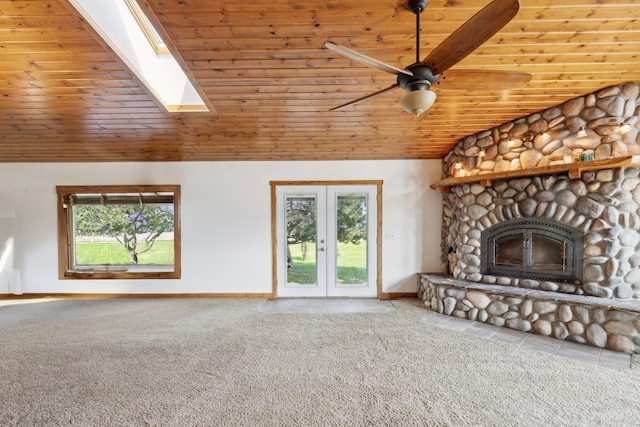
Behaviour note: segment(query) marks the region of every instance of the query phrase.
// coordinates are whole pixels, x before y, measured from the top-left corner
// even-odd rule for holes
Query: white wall
[[[417,288],[417,272],[439,272],[442,207],[441,195],[428,187],[440,179],[441,160],[393,161],[261,162],[115,163],[0,164],[0,247],[12,247],[11,266],[5,266],[19,271],[23,293],[270,293],[272,289],[271,274],[270,181],[287,180],[383,180],[383,292],[414,292]],[[176,280],[59,280],[57,270],[56,185],[114,185],[119,184],[180,184],[182,188],[182,279]],[[13,245],[5,245],[12,237]],[[8,292],[0,286],[0,293]]]

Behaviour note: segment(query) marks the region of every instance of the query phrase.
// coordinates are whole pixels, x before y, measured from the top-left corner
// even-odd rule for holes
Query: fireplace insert
[[[495,225],[483,231],[481,237],[481,267],[482,274],[540,280],[571,282],[581,282],[584,245],[584,236],[582,232],[562,224],[537,218],[522,218],[506,221]]]

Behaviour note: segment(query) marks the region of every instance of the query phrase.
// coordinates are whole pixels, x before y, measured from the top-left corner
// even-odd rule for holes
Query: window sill
[[[172,267],[155,267],[140,269],[141,268],[122,266],[103,266],[94,268],[81,268],[65,271],[63,276],[59,279],[67,280],[80,279],[80,280],[97,279],[178,279],[182,276],[179,271],[175,271]]]

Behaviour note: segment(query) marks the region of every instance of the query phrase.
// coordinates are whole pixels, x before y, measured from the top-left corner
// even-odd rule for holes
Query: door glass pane
[[[566,264],[566,247],[564,242],[550,237],[534,234],[532,238],[532,268],[550,271],[564,271]]]
[[[337,230],[336,249],[337,285],[367,284],[367,234],[368,230],[367,201],[366,195],[338,195],[337,200]]]
[[[495,258],[494,262],[496,266],[517,267],[522,267],[524,254],[523,249],[523,245],[524,243],[522,234],[517,234],[495,239]]]
[[[316,241],[317,231],[317,201],[315,196],[287,196],[285,200],[286,217],[287,255],[287,284],[308,285],[316,285],[317,279]]]

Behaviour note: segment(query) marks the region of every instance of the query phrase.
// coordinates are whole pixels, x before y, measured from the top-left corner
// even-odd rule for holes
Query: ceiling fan
[[[400,103],[404,110],[417,116],[429,110],[435,101],[436,95],[429,89],[441,79],[446,82],[441,89],[470,90],[506,89],[520,86],[529,82],[532,78],[531,73],[493,70],[448,70],[483,44],[516,16],[520,6],[518,0],[494,0],[468,20],[427,55],[424,60],[420,61],[420,15],[427,5],[429,0],[408,0],[408,9],[416,15],[416,62],[404,68],[398,68],[329,41],[324,43],[327,48],[345,57],[382,71],[397,75],[397,82],[389,87],[335,107],[331,111],[354,104],[400,87],[407,92],[401,99]]]

